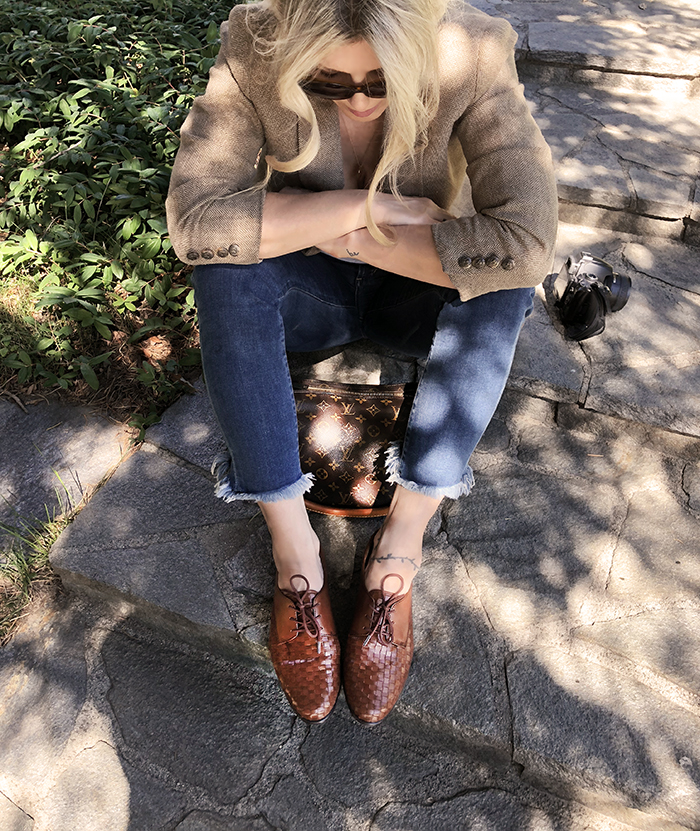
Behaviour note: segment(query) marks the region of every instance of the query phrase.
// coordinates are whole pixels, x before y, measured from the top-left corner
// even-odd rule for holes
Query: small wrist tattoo
[[[346,248],[346,250],[347,254],[351,257],[356,257],[359,255],[359,251],[353,252]]]

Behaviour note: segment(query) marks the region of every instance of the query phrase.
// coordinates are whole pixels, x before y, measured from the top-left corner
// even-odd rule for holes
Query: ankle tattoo
[[[403,564],[410,564],[416,573],[419,569],[419,567],[413,558],[396,555],[389,553],[389,554],[382,556],[373,555],[371,560],[377,563],[390,561],[395,562],[399,562]]]

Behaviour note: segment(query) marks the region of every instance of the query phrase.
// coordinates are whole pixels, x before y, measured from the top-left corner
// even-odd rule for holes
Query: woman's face
[[[357,85],[381,79],[381,65],[374,51],[365,40],[360,40],[338,48],[328,53],[321,63],[317,76],[338,83],[352,83]],[[356,93],[352,98],[334,102],[345,116],[351,120],[359,122],[367,122],[379,118],[387,108],[387,99],[370,98],[362,93]]]

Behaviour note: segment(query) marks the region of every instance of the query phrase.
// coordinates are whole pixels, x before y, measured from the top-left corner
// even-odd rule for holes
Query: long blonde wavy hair
[[[397,188],[397,171],[405,161],[414,157],[417,148],[425,143],[429,124],[436,113],[439,99],[438,74],[437,25],[453,0],[266,0],[262,5],[271,11],[276,21],[272,31],[256,36],[256,48],[275,61],[278,91],[285,106],[310,125],[310,137],[296,158],[283,162],[270,155],[266,156],[267,176],[260,186],[265,187],[273,171],[292,172],[303,169],[314,159],[320,148],[320,133],[315,114],[308,97],[299,85],[317,70],[324,56],[334,49],[363,39],[369,44],[379,59],[387,86],[388,122],[379,163],[369,185],[366,206],[367,227],[374,238],[386,246],[393,242],[374,222],[371,212],[372,200],[379,187],[386,183],[393,194],[400,198]]]

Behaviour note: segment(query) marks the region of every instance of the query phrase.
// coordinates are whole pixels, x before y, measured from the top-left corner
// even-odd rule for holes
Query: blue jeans
[[[532,310],[533,289],[503,290],[462,302],[456,291],[405,278],[367,265],[340,261],[323,254],[308,257],[298,252],[246,266],[215,264],[196,267],[193,276],[199,320],[203,367],[209,395],[231,456],[216,465],[217,494],[228,501],[243,499],[267,502],[294,497],[308,490],[312,482],[300,469],[296,412],[286,351],[316,351],[366,338],[410,356],[427,358],[412,407],[403,444],[386,462],[390,481],[434,497],[456,497],[470,491],[474,481],[469,459],[493,415],[505,387],[522,323]]]

